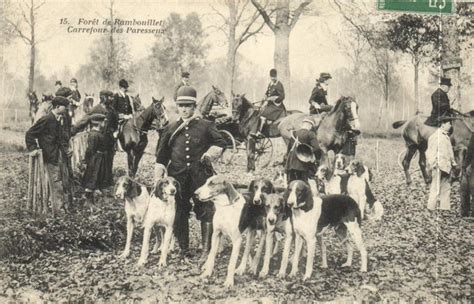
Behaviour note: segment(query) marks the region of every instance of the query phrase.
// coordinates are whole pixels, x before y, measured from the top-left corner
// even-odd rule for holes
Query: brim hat
[[[277,77],[277,70],[273,68],[273,69],[270,70],[270,77]]]
[[[329,79],[332,79],[332,76],[328,73],[325,72],[321,73],[318,80],[316,81],[320,82],[323,82]]]
[[[121,87],[127,89],[129,88],[129,84],[128,83],[125,79],[121,79],[119,82],[119,87]]]
[[[112,91],[108,90],[102,90],[99,95],[101,96],[99,97],[113,97],[113,95],[114,95]]]
[[[314,127],[315,126],[315,122],[310,118],[306,118],[304,119],[303,119],[302,123],[306,123],[310,124]]]
[[[70,81],[70,83],[76,83],[77,84],[78,83],[76,78],[72,78]]]
[[[182,72],[181,75],[181,77],[185,78],[189,78],[190,77],[190,73],[188,72]]]
[[[295,152],[297,157],[301,162],[306,163],[314,162],[315,160],[315,158],[312,147],[307,144],[301,143],[296,147],[296,148]]]
[[[58,80],[55,82],[55,85],[59,85],[62,86],[62,82]]]
[[[441,77],[440,81],[440,85],[443,85],[452,86],[451,80],[450,78],[442,77]]]
[[[57,96],[66,97],[70,97],[68,96],[72,95],[72,90],[70,88],[64,87],[62,87],[57,90],[55,95]]]
[[[90,122],[95,123],[99,123],[105,120],[106,119],[106,115],[98,113],[97,113],[90,115],[89,120]]]
[[[55,96],[51,103],[53,107],[61,106],[65,106],[65,107],[69,106],[69,100],[67,98],[60,96]]]
[[[196,104],[197,100],[197,93],[195,89],[193,87],[189,86],[183,86],[178,89],[177,94],[176,104],[180,105],[181,104]]]

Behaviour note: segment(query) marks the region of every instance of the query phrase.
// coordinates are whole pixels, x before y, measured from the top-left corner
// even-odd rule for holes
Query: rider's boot
[[[263,130],[263,126],[264,128],[267,119],[264,117],[260,117],[259,124],[257,128],[257,131],[256,136],[259,137],[263,136],[262,132]]]

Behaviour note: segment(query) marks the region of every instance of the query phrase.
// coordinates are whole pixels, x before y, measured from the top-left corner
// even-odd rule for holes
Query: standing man
[[[176,179],[180,184],[180,192],[176,199],[176,214],[174,226],[174,231],[179,243],[181,256],[189,257],[189,216],[192,206],[189,199],[193,198],[195,216],[201,223],[203,258],[210,249],[212,232],[212,221],[214,213],[214,205],[209,202],[202,202],[193,197],[195,190],[202,186],[213,173],[211,159],[216,158],[221,154],[226,144],[213,122],[203,119],[195,113],[196,105],[196,90],[189,86],[183,86],[178,91],[176,103],[177,103],[180,118],[174,123],[167,126],[159,140],[156,153],[156,175],[161,177],[167,168],[168,174]]]
[[[288,145],[288,154],[286,166],[286,170],[288,182],[289,183],[294,180],[303,180],[307,182],[310,177],[315,175],[317,167],[316,162],[319,162],[322,155],[317,138],[316,132],[314,131],[315,123],[310,117],[303,120],[300,130],[294,131],[293,136]],[[308,159],[304,159],[300,156],[304,153]]]
[[[462,166],[462,171],[460,187],[461,205],[461,216],[465,217],[469,217],[471,213],[471,201],[474,197],[474,136],[472,132],[471,135],[468,147]]]
[[[77,80],[78,79],[72,78],[70,82],[70,86],[71,94],[70,99],[71,103],[70,108],[70,114],[73,121],[74,119],[74,115],[75,111],[80,105],[81,99],[81,95],[79,91],[78,90],[78,84]]]
[[[284,88],[282,83],[277,79],[277,69],[270,69],[270,78],[271,80],[267,88],[264,99],[265,100],[262,106],[260,117],[260,119],[254,130],[252,130],[251,135],[260,136],[264,126],[267,120],[274,121],[285,115],[286,110],[283,103],[285,96]]]
[[[440,85],[438,89],[431,95],[432,109],[431,114],[425,122],[425,124],[431,126],[436,127],[440,126],[439,118],[443,116],[448,116],[452,115],[451,108],[451,103],[448,96],[448,93],[452,85],[450,78],[441,77],[440,81]]]
[[[189,81],[190,73],[185,71],[186,72],[182,72],[181,76],[181,80],[175,88],[173,100],[176,101],[177,97],[177,93],[180,87],[181,88],[183,86],[189,86]]]
[[[59,80],[58,79],[55,83],[55,92],[57,92],[61,87],[62,89],[62,82]]]
[[[430,211],[436,209],[438,200],[440,203],[440,210],[450,210],[450,194],[451,190],[450,179],[451,170],[456,164],[449,134],[451,127],[451,117],[443,116],[438,118],[440,126],[428,139],[428,147],[426,153],[426,157],[428,166],[432,171],[432,178],[427,207]]]
[[[327,98],[327,94],[329,83],[332,78],[329,73],[324,72],[320,74],[320,78],[316,80],[316,85],[313,89],[309,100],[310,106],[309,110],[310,114],[319,114],[322,112],[327,112],[331,110],[332,106],[328,105]]]
[[[53,213],[65,207],[64,202],[64,185],[60,168],[60,162],[65,158],[61,156],[64,152],[61,148],[62,131],[60,121],[62,116],[67,110],[69,102],[66,98],[58,96],[53,99],[51,112],[45,116],[41,117],[26,133],[25,138],[26,146],[29,151],[33,151],[38,149],[42,149],[44,162],[49,176],[49,184]]]

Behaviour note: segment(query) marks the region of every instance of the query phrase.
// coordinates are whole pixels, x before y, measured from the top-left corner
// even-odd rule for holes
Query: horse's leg
[[[133,166],[135,156],[134,155],[135,153],[133,148],[130,149],[126,151],[127,155],[128,174],[130,177],[134,177]]]
[[[423,176],[424,180],[427,185],[431,183],[431,176],[428,172],[426,166],[426,157],[425,150],[419,149],[419,164],[421,172]]]
[[[255,139],[251,136],[250,135],[247,139],[247,172],[250,172],[255,171],[255,149],[256,143]]]
[[[135,175],[137,173],[139,165],[139,163],[143,155],[148,142],[148,139],[146,135],[140,137],[140,140],[138,144],[135,149],[135,154],[133,166],[133,175]]]
[[[414,145],[409,145],[411,146],[407,146],[407,147],[404,158],[402,162],[402,164],[404,171],[407,185],[410,185],[412,181],[411,180],[411,179],[409,171],[411,161],[417,149],[418,148]]]

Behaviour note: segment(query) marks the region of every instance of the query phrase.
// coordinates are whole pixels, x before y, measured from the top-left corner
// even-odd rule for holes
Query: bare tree
[[[250,38],[260,33],[266,22],[257,22],[257,20],[260,15],[257,9],[252,10],[249,6],[250,0],[225,0],[224,3],[228,10],[228,14],[223,13],[213,7],[213,9],[219,17],[223,19],[224,23],[219,29],[223,31],[227,39],[227,81],[230,94],[233,91],[235,79],[237,72],[236,60],[238,49]]]
[[[10,26],[14,35],[22,40],[26,44],[29,46],[30,50],[29,77],[28,75],[28,91],[33,91],[34,87],[35,71],[37,45],[42,41],[37,36],[36,29],[38,21],[38,15],[41,7],[45,4],[44,0],[40,1],[36,0],[21,0],[23,1],[16,2],[15,13],[11,16],[6,16],[5,19],[6,23]],[[13,16],[18,16],[18,18],[13,18]]]
[[[266,24],[273,32],[275,37],[274,62],[275,68],[279,71],[280,77],[287,91],[290,92],[290,77],[289,54],[290,49],[289,44],[289,39],[291,32],[307,7],[313,0],[305,0],[299,3],[299,5],[293,10],[290,9],[290,0],[277,0],[274,8],[275,12],[275,17],[273,21],[269,11],[265,8],[256,0],[251,0],[252,4],[256,7]]]

